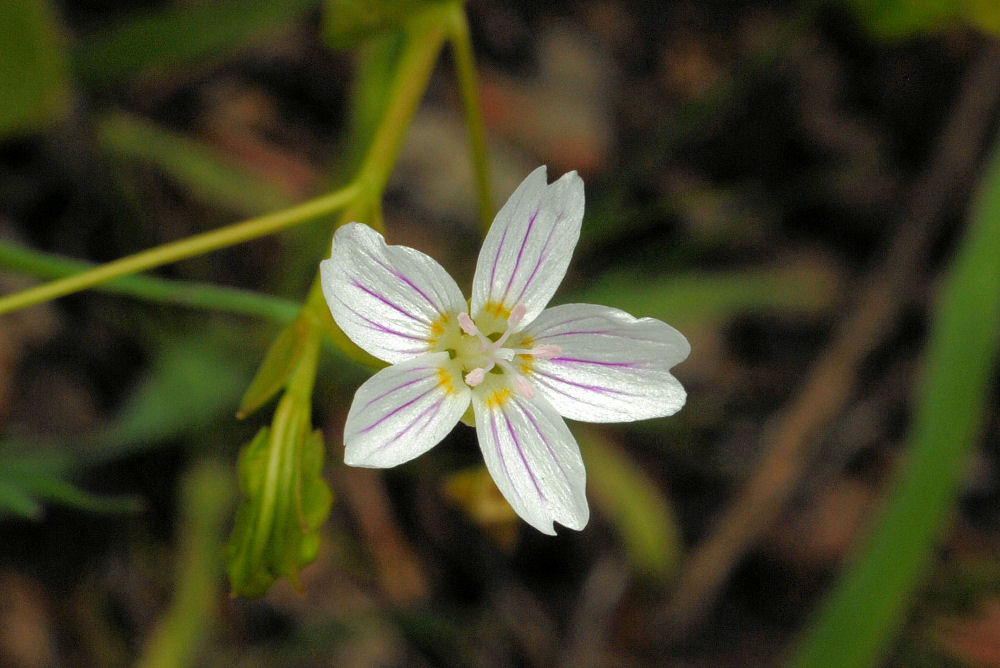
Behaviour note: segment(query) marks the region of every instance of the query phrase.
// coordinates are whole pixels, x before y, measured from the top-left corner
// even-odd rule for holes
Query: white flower
[[[660,320],[635,318],[619,309],[587,304],[570,304],[544,309],[564,276],[579,236],[585,201],[582,179],[573,171],[547,186],[545,167],[539,167],[524,180],[497,215],[482,248],[473,281],[471,302],[467,302],[457,284],[437,262],[414,248],[387,245],[382,236],[363,224],[351,223],[339,228],[334,237],[331,257],[321,263],[322,288],[335,320],[348,337],[374,356],[391,363],[358,388],[345,424],[345,462],[351,466],[391,467],[413,459],[441,441],[472,406],[479,444],[487,467],[504,497],[523,519],[543,533],[554,534],[553,522],[581,530],[589,519],[583,458],[562,416],[591,423],[629,421],[671,415],[684,405],[686,392],[668,370],[687,357],[691,348],[682,334]]]

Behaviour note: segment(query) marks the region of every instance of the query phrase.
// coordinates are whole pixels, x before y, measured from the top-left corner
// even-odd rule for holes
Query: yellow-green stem
[[[79,274],[47,283],[0,299],[0,314],[41,303],[95,286],[117,277],[136,273],[268,235],[287,228],[329,215],[349,204],[358,196],[359,188],[356,183],[342,189],[306,202],[294,207],[174,242],[116,260]]]
[[[291,208],[249,220],[132,255],[75,275],[0,298],[0,315],[90,288],[115,278],[136,273],[257,238],[328,215],[350,204],[356,205],[380,199],[406,130],[421,97],[445,37],[447,22],[456,11],[461,12],[461,5],[457,3],[440,8],[429,9],[413,20],[409,32],[410,38],[394,81],[390,96],[391,100],[356,180],[345,188]]]
[[[270,435],[271,441],[263,487],[262,515],[258,522],[267,529],[256,534],[257,539],[251,549],[251,563],[261,563],[271,535],[271,527],[278,512],[278,504],[289,504],[291,499],[279,498],[278,491],[295,486],[290,480],[294,475],[300,453],[289,454],[282,449],[290,447],[300,448],[310,429],[311,398],[318,362],[320,330],[314,328],[309,334],[301,356],[292,372],[285,394],[279,402],[272,422]]]
[[[440,9],[435,7],[427,10],[409,26],[407,43],[400,58],[400,64],[393,81],[388,97],[390,101],[359,171],[356,181],[362,184],[365,190],[363,195],[372,200],[380,198],[395,162],[404,134],[417,107],[445,38],[446,25],[452,5]]]

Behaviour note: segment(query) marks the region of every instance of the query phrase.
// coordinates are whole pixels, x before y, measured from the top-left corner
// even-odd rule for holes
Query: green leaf
[[[37,520],[43,517],[45,503],[55,504],[95,513],[123,513],[136,512],[143,507],[135,497],[108,497],[91,494],[78,488],[65,478],[67,474],[60,457],[47,457],[6,448],[0,449],[0,456],[5,464],[0,472],[0,515],[13,514],[29,519]]]
[[[61,120],[69,110],[70,93],[67,62],[62,35],[51,7],[45,0],[0,0],[0,108],[0,135],[38,130],[53,122]]]
[[[102,83],[129,76],[150,67],[163,68],[226,53],[261,41],[269,35],[303,16],[306,11],[317,5],[317,0],[214,0],[206,2],[179,4],[159,12],[142,15],[104,33],[92,36],[82,41],[75,54],[74,69],[80,77],[92,83]]]
[[[908,459],[896,482],[882,518],[868,542],[839,581],[792,656],[792,666],[867,666],[879,664],[881,656],[905,619],[906,612],[931,563],[936,548],[955,505],[970,451],[979,439],[990,395],[988,390],[1000,339],[1000,206],[1000,149],[997,145],[987,169],[966,232],[940,294],[940,300],[934,312],[910,435]]]
[[[16,481],[10,481],[0,477],[0,517],[9,513],[28,519],[36,520],[41,518],[44,512],[42,504],[30,494]]]
[[[167,339],[160,349],[147,377],[131,395],[114,421],[88,450],[94,457],[104,460],[135,449],[137,445],[157,443],[215,424],[221,416],[230,415],[249,376],[246,360],[241,358],[215,336],[199,334]]]
[[[286,577],[298,588],[298,571],[314,560],[319,546],[319,528],[328,516],[333,496],[321,474],[324,451],[321,432],[309,432],[309,411],[291,394],[286,394],[280,402],[271,429],[263,428],[241,452],[239,463],[240,488],[243,498],[237,512],[234,529],[226,551],[227,570],[233,593],[248,597],[262,596],[278,577]]]
[[[679,527],[669,502],[657,485],[624,451],[604,438],[598,430],[577,424],[575,431],[587,467],[588,477],[587,483],[595,504],[620,533],[629,560],[637,573],[662,581],[674,574],[679,562],[682,542]]]
[[[402,27],[412,16],[428,6],[439,4],[446,0],[326,0],[324,7],[324,35],[329,45],[335,48],[346,49],[354,46],[367,39]]]
[[[303,471],[301,508],[302,516],[302,526],[311,531],[316,531],[325,521],[329,514],[333,499],[331,491],[325,480],[320,476],[323,466],[325,454],[325,444],[321,430],[315,430],[305,444],[302,456],[302,467]],[[315,553],[310,559],[315,558]]]
[[[964,0],[964,13],[969,22],[983,30],[994,35],[1000,35],[1000,5],[994,0]]]
[[[142,160],[155,164],[201,199],[240,214],[251,216],[292,206],[293,200],[268,181],[254,176],[226,160],[210,147],[183,134],[167,130],[143,119],[123,113],[115,113],[105,116],[98,124],[98,141],[105,150],[120,158]]]
[[[287,381],[301,354],[308,335],[308,325],[300,319],[282,329],[272,343],[253,380],[243,396],[236,417],[243,419],[254,412],[278,393]]]
[[[653,276],[642,279],[641,288],[637,286],[635,271],[618,271],[600,276],[590,286],[575,292],[562,301],[604,304],[625,310],[638,317],[655,317],[677,326],[727,318],[747,310],[772,309],[814,312],[831,306],[838,295],[836,278],[822,267],[805,265],[776,268],[719,273],[699,272],[695,274],[671,276]]]

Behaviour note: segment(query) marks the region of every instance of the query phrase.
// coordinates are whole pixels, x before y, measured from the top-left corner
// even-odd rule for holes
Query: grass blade
[[[966,233],[943,288],[934,316],[910,436],[909,465],[901,472],[883,517],[867,544],[838,583],[792,655],[790,665],[802,668],[816,666],[868,666],[878,661],[902,623],[913,593],[929,569],[933,552],[956,501],[967,456],[979,437],[991,371],[994,367],[1000,334],[1000,193],[1000,150],[996,150],[988,167]]]

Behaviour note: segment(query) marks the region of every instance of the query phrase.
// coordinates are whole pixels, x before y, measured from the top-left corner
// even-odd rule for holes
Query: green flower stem
[[[120,277],[99,285],[95,289],[111,293],[126,295],[149,301],[253,316],[284,324],[295,320],[300,305],[294,301],[246,290],[219,286],[201,282],[164,279],[146,275]],[[91,270],[98,266],[93,263],[25,248],[0,241],[0,267],[48,279],[57,279]]]
[[[466,15],[461,5],[456,5],[450,16],[448,36],[454,52],[456,73],[465,117],[469,135],[469,146],[473,170],[476,181],[480,219],[484,232],[488,232],[493,216],[493,200],[491,188],[485,134],[478,88],[477,73]]]
[[[0,315],[90,288],[118,277],[136,273],[268,235],[284,229],[330,215],[355,200],[359,195],[359,186],[356,182],[342,189],[290,208],[164,245],[110,262],[81,273],[0,298]]]
[[[430,8],[410,25],[406,42],[388,94],[389,101],[355,180],[362,188],[357,197],[343,211],[337,223],[337,227],[352,221],[363,221],[384,234],[380,202],[392,168],[395,164],[403,138],[425,90],[435,63],[443,45],[447,26],[455,10],[462,11],[461,4]],[[349,358],[376,369],[384,365],[347,338],[331,319],[317,277],[302,308],[312,324],[322,326],[331,339]]]
[[[298,458],[283,451],[285,447],[299,447],[309,432],[311,423],[310,413],[313,386],[318,365],[320,330],[314,328],[309,335],[297,364],[291,375],[284,395],[277,406],[272,422],[271,432],[274,436],[268,456],[264,481],[262,487],[261,516],[258,523],[266,529],[256,533],[254,542],[250,547],[250,563],[262,563],[264,554],[272,535],[270,529],[279,510],[297,499],[279,498],[278,491],[295,488],[296,464]]]
[[[244,449],[240,459],[241,481],[245,498],[237,515],[236,526],[228,548],[227,567],[234,593],[250,596],[264,594],[276,577],[285,576],[298,587],[298,570],[315,558],[318,526],[329,511],[330,496],[326,485],[318,477],[316,451],[323,453],[316,434],[310,435],[310,410],[320,342],[326,333],[348,355],[368,356],[345,337],[333,322],[316,279],[300,312],[304,342],[296,355],[284,392],[276,408],[270,429],[265,429]],[[453,6],[433,6],[410,21],[402,53],[388,90],[388,102],[354,181],[358,188],[339,216],[337,226],[356,220],[379,224],[380,215],[374,218],[405,133],[422,96],[444,41],[447,19]],[[305,471],[311,457],[315,470]]]
[[[362,184],[364,190],[362,197],[371,202],[380,200],[397,157],[405,132],[425,90],[432,70],[444,41],[447,22],[456,6],[461,12],[461,4],[449,4],[442,7],[433,6],[414,19],[408,27],[407,41],[399,61],[399,68],[395,75],[388,95],[389,103],[362,164],[356,182]]]

